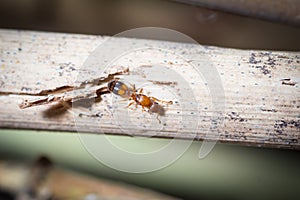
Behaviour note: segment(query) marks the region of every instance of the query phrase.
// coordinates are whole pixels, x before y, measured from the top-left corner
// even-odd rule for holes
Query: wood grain
[[[150,40],[115,38],[111,39],[111,46],[115,49],[107,49],[113,51],[124,46],[134,49],[140,45],[146,45],[149,49],[133,51],[109,64],[110,68],[103,72],[103,66],[99,66],[90,59],[91,55],[99,45],[105,44],[109,37],[85,35],[7,30],[1,29],[0,34],[1,47],[0,80],[0,127],[7,128],[60,130],[100,133],[192,139],[203,140],[207,138],[220,141],[252,146],[296,149],[300,150],[300,100],[299,96],[300,78],[300,57],[299,52],[281,52],[246,50],[228,49],[209,46],[199,47],[201,45]],[[109,94],[103,95],[100,100],[81,101],[85,106],[77,104],[71,108],[58,104],[44,105],[25,109],[21,109],[17,106],[25,99],[37,99],[46,97],[40,93],[46,90],[50,91],[63,87],[76,87],[80,83],[101,77],[128,67],[131,74],[119,77],[126,79],[130,76],[136,85],[144,88],[146,93],[159,99],[173,100],[173,105],[164,106],[166,116],[159,116],[163,123],[159,124],[154,115],[142,111],[141,107],[125,109],[128,101],[123,101]],[[214,91],[213,80],[205,79],[206,74],[197,74],[197,68],[206,69],[214,66],[218,73],[215,77],[220,77],[225,97],[221,94],[210,94]],[[223,119],[218,127],[218,135],[210,133],[216,116]],[[224,109],[213,107],[212,96],[216,102],[224,102]],[[170,70],[182,80],[180,81],[169,75],[164,75],[165,70]],[[103,54],[99,54],[99,62],[105,62],[107,58]],[[176,54],[169,53],[170,48],[176,50]],[[192,66],[198,63],[202,66]],[[198,78],[204,75],[204,79]],[[188,84],[182,87],[182,83]],[[106,86],[104,82],[100,84]]]

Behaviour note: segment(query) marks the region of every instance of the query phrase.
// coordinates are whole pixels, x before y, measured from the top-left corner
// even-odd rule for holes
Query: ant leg
[[[160,100],[154,97],[150,97],[150,99],[156,102],[158,102],[168,104],[173,104],[173,102],[171,101],[166,101]]]
[[[159,113],[158,115],[157,113],[156,118],[159,122],[159,124],[161,124],[161,120],[157,117],[159,117]]]
[[[140,94],[142,94],[143,90],[143,88],[140,88],[139,91],[137,91],[137,87],[136,89],[135,84],[134,84],[132,85],[131,85],[133,89],[133,92],[138,92]]]
[[[139,93],[140,94],[144,93],[143,92],[143,88],[140,88]]]
[[[129,103],[126,107],[127,108],[128,108],[134,103],[136,102],[133,101]]]
[[[145,108],[146,107],[142,106],[142,112],[146,112]]]
[[[136,92],[136,89],[135,84],[130,84],[133,92]]]
[[[135,103],[135,101],[133,101],[129,103],[125,108],[130,108],[128,109],[134,110],[129,107]],[[135,109],[137,109],[138,105],[137,103],[135,106]]]

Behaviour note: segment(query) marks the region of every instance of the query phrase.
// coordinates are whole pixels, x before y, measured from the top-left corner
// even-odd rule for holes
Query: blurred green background
[[[163,169],[154,172],[141,174],[132,174],[117,171],[106,166],[94,159],[86,150],[81,143],[78,134],[56,132],[9,130],[0,130],[0,159],[13,159],[26,162],[32,162],[41,154],[49,156],[59,166],[101,177],[133,184],[176,196],[186,199],[297,199],[299,192],[300,186],[299,182],[300,178],[299,168],[300,160],[300,155],[298,151],[244,147],[235,145],[221,144],[217,144],[211,153],[203,160],[198,160],[198,153],[202,142],[194,142],[181,158],[169,166]],[[116,143],[122,143],[122,148],[139,149],[140,152],[144,152],[161,145],[165,144],[166,139],[141,139],[137,137],[107,136]],[[113,156],[111,159],[120,159]],[[98,137],[94,135],[90,137]]]

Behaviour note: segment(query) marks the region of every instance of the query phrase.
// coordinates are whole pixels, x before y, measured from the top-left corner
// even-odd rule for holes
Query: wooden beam
[[[263,0],[265,1],[255,0],[242,1],[238,0],[207,0],[173,0],[181,3],[187,4],[209,8],[232,13],[246,16],[254,18],[258,18],[292,25],[299,26],[300,24],[299,11],[300,13],[300,2],[297,0],[275,0],[277,1],[269,0]]]
[[[117,72],[129,67],[129,75],[120,76],[120,78],[135,77],[133,84],[141,85],[140,77],[146,78],[148,86],[143,86],[145,94],[161,99],[173,100],[174,104],[165,106],[165,116],[158,116],[163,123],[158,123],[154,115],[142,111],[141,107],[133,108],[128,112],[125,108],[128,102],[117,101],[113,105],[114,99],[111,94],[102,95],[99,101],[93,100],[98,86],[104,87],[108,84],[104,81],[87,89],[92,101],[88,108],[77,106],[70,109],[60,104],[43,105],[20,110],[19,105],[24,99],[31,100],[53,97],[46,95],[70,95],[65,89],[78,87],[78,79],[87,79],[80,82],[95,80],[105,75],[100,73],[102,68],[95,63],[90,69],[87,65],[89,56],[99,45],[104,43],[109,37],[85,35],[7,30],[1,29],[0,34],[1,47],[0,80],[0,127],[7,128],[38,129],[74,131],[128,135],[149,136],[203,140],[209,136],[214,115],[221,114],[224,121],[224,127],[219,131],[219,135],[212,135],[209,139],[245,145],[295,149],[300,149],[300,100],[299,96],[300,78],[300,59],[299,52],[280,52],[230,49],[207,46],[201,48],[197,45],[191,44],[149,40],[114,38],[115,49],[125,44],[127,48],[134,47],[138,44],[147,44],[150,50],[142,52],[138,51],[129,53],[124,59],[119,59],[112,64],[106,74]],[[215,66],[221,81],[225,96],[217,94],[209,94],[209,85],[199,78],[188,64],[197,61],[201,62],[204,66]],[[181,83],[167,75],[163,76],[164,82],[149,75],[152,70],[158,74],[163,73],[158,69],[162,66],[175,71],[186,81],[193,95],[184,94],[185,90],[180,90]],[[181,53],[179,57],[154,50],[157,45],[163,49],[179,49]],[[216,101],[224,101],[225,110],[215,110],[212,104],[211,95],[215,95]],[[180,56],[189,58],[190,60],[181,59]],[[78,77],[83,71],[86,75]],[[79,90],[79,94],[88,92]],[[179,93],[171,96],[174,91]]]

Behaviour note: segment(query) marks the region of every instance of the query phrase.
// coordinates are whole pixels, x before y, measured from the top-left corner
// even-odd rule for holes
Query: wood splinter
[[[35,106],[51,104],[56,102],[58,103],[73,102],[84,99],[97,98],[104,94],[109,93],[107,86],[104,86],[100,87],[102,83],[112,80],[113,80],[116,75],[120,75],[124,74],[129,73],[129,68],[127,68],[124,70],[109,74],[107,76],[95,79],[88,81],[82,82],[79,87],[69,86],[63,86],[53,90],[43,90],[37,94],[37,96],[42,94],[47,96],[32,100],[24,99],[23,101],[19,106],[20,109],[23,109]],[[90,85],[90,87],[86,88],[87,85]],[[66,91],[65,88],[69,88]]]

